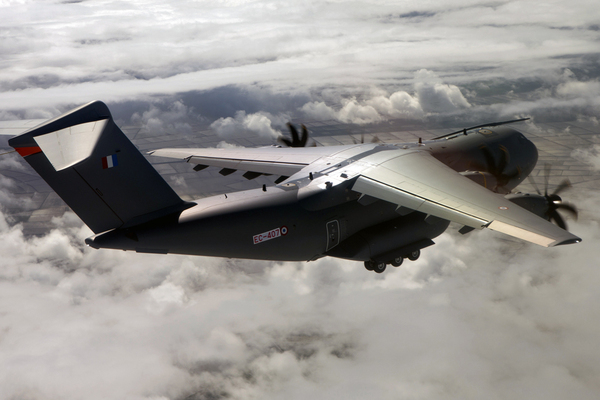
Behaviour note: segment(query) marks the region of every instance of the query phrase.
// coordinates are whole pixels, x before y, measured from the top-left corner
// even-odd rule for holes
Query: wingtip
[[[578,237],[574,237],[576,238],[569,239],[556,244],[554,246],[568,245],[571,244],[579,243],[583,240],[582,239]]]

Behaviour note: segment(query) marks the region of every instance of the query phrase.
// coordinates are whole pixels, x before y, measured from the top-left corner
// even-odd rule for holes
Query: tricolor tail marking
[[[114,167],[119,165],[118,164],[117,156],[118,155],[115,154],[108,156],[102,158],[102,168],[105,169]]]

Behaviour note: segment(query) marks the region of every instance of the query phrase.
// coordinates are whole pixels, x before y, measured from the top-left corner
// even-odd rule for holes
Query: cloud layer
[[[81,245],[90,232],[72,212],[54,220],[54,229],[38,237],[25,236],[12,211],[33,207],[19,196],[15,181],[0,176],[0,398],[13,399],[300,399],[363,398],[460,399],[598,399],[600,309],[596,243],[599,239],[598,193],[579,191],[572,200],[582,209],[579,222],[569,223],[573,231],[585,239],[581,244],[548,250],[503,239],[492,232],[474,232],[468,235],[445,234],[417,261],[379,275],[367,272],[361,264],[326,258],[310,263],[283,263],[95,251]],[[590,1],[558,2],[461,0],[457,2],[305,1],[297,4],[258,0],[205,1],[51,2],[0,0],[0,119],[49,118],[95,98],[106,101],[121,125],[134,124],[148,134],[192,134],[199,123],[226,139],[250,135],[275,138],[289,119],[333,120],[341,123],[370,124],[398,118],[428,121],[482,122],[528,115],[540,120],[596,120],[600,110],[600,82],[598,6]],[[579,150],[575,155],[599,169],[597,146]],[[21,161],[11,155],[0,158],[0,166],[18,170]]]
[[[24,238],[19,226],[10,226],[0,214],[1,286],[0,396],[4,398],[129,398],[133,399],[282,398],[453,398],[459,399],[496,398],[562,399],[569,394],[585,400],[597,398],[599,366],[596,342],[599,331],[600,301],[596,290],[600,279],[594,260],[595,244],[600,238],[597,220],[588,218],[598,198],[583,201],[582,223],[570,224],[585,239],[581,245],[547,249],[505,240],[490,231],[461,236],[447,233],[417,261],[379,275],[367,272],[361,264],[326,258],[312,263],[282,263],[226,260],[197,257],[145,255],[83,248],[83,238],[91,234],[71,212],[55,221],[56,229],[41,238]]]
[[[369,1],[351,2],[308,1],[294,6],[261,0],[246,1],[160,2],[153,0],[127,3],[97,2],[44,3],[11,0],[0,3],[4,17],[1,26],[6,33],[0,40],[3,62],[0,66],[0,108],[23,118],[43,117],[98,98],[113,104],[153,103],[164,100],[192,107],[194,102],[203,105],[194,112],[213,121],[222,118],[235,120],[237,112],[322,118],[354,123],[376,122],[390,118],[421,118],[428,115],[468,111],[471,116],[493,117],[529,113],[541,118],[560,111],[563,118],[597,114],[600,94],[597,42],[599,34],[595,6],[583,0],[574,3],[517,1],[492,4],[474,0],[466,0],[450,5],[441,1],[422,3]],[[226,86],[240,88],[238,93],[247,99],[249,92],[261,109],[248,109],[231,96],[222,103],[209,103],[215,92]],[[572,74],[565,83],[565,70]],[[261,134],[274,134],[260,127]],[[131,113],[146,111],[147,105]]]

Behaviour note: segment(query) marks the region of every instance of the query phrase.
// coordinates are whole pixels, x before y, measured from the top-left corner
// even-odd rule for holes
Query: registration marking
[[[286,235],[288,233],[288,229],[286,226],[282,226],[263,233],[259,234],[253,236],[253,243],[256,244],[260,243]]]

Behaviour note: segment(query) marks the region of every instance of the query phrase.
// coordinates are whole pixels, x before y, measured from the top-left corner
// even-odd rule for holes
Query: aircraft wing
[[[364,166],[353,186],[354,191],[400,205],[398,213],[414,210],[479,229],[486,227],[546,247],[578,242],[582,239],[509,201],[502,196],[494,193],[452,170],[425,151],[404,152],[400,151],[384,152]]]
[[[274,146],[261,148],[169,148],[154,150],[147,154],[155,156],[185,160],[190,163],[203,166],[211,166],[235,170],[249,171],[266,174],[290,176],[322,157],[334,154],[342,148],[347,150],[348,146],[339,146],[299,148],[283,148]]]
[[[351,189],[362,194],[397,204],[399,214],[415,210],[478,229],[487,228],[547,247],[577,242],[581,239],[511,202],[500,195],[492,192],[449,168],[425,151],[388,146],[379,150],[377,145],[351,145],[308,148],[281,148],[277,147],[255,148],[207,148],[185,149],[177,148],[156,150],[148,153],[155,156],[180,159],[199,165],[288,176],[299,178],[309,171],[328,175],[322,179],[333,179],[334,170],[341,172],[345,179],[357,179]]]

